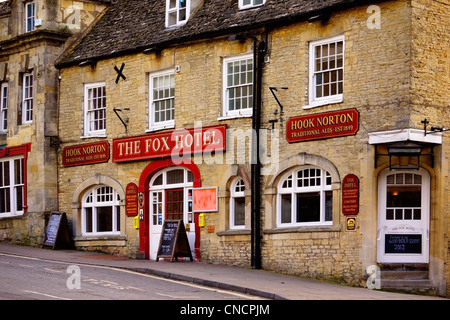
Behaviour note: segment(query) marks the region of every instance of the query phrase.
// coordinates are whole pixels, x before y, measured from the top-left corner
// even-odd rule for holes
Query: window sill
[[[74,238],[75,244],[78,247],[101,246],[126,246],[127,236],[118,234],[114,234],[102,235],[99,234],[95,235],[87,235],[79,236]]]
[[[169,124],[171,125],[159,126],[152,127],[148,129],[147,128],[145,132],[148,133],[153,133],[155,132],[164,130],[169,129],[173,129],[175,128],[175,124]]]
[[[102,133],[101,135],[100,133],[98,134],[84,135],[80,137],[80,139],[84,139],[97,138],[107,138],[107,137],[106,133]]]
[[[249,235],[251,234],[251,230],[245,229],[229,229],[231,230],[221,231],[217,232],[216,234],[220,236],[227,236],[244,235]]]
[[[15,214],[8,213],[4,214],[0,214],[0,220],[4,220],[9,219],[19,218],[21,219],[24,213],[22,212],[18,213],[13,213]]]
[[[303,109],[310,109],[322,106],[333,104],[343,103],[343,94],[331,97],[321,100],[316,100],[312,101],[309,105],[303,106]]]
[[[222,116],[217,118],[218,121],[228,120],[232,119],[245,118],[251,118],[252,116],[252,114],[248,114],[247,113],[243,114],[233,115]]]
[[[263,230],[263,233],[267,234],[288,233],[302,233],[323,232],[340,232],[341,230],[341,225],[333,226],[335,225],[324,225],[322,226],[301,226],[283,227],[279,227],[271,229],[267,229]]]

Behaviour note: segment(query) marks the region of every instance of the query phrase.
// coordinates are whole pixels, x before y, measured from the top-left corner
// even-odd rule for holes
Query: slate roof
[[[332,11],[374,1],[342,0],[267,0],[263,6],[247,10],[239,10],[238,0],[204,0],[192,14],[185,25],[173,28],[165,28],[165,16],[166,0],[116,0],[93,26],[89,32],[70,50],[60,57],[56,65],[60,68],[79,63],[88,59],[96,60],[138,52],[150,47],[163,47],[171,44],[223,35],[269,25],[279,25],[302,19],[306,19],[320,12],[328,10]]]

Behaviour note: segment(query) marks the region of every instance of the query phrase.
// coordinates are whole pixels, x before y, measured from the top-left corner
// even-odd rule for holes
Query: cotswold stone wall
[[[448,28],[450,24],[450,1],[412,0],[412,59],[413,63],[411,83],[411,125],[416,125],[426,118],[429,122],[428,129],[432,126],[450,128],[450,34]],[[432,199],[432,207],[430,228],[435,231],[431,234],[433,240],[431,250],[435,251],[433,269],[429,271],[434,274],[443,274],[447,285],[447,296],[450,296],[450,244],[448,235],[450,234],[450,181],[449,177],[450,141],[450,131],[442,134],[442,147],[434,148],[436,155],[436,161],[434,169],[436,173],[436,181],[432,189],[439,190]]]

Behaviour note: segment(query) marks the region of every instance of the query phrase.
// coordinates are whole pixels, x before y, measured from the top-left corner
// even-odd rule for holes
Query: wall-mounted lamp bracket
[[[114,112],[120,120],[124,126],[127,133],[127,126],[126,122],[128,122],[128,118],[125,118],[125,122],[122,118],[118,113],[118,112],[122,112],[122,110],[123,109],[117,109],[119,108],[114,108],[113,110]],[[127,108],[124,108],[123,110],[125,111],[129,111],[131,109]]]
[[[435,126],[431,126],[430,131],[427,130],[427,125],[430,123],[426,118],[420,123],[424,124],[424,136],[426,136],[428,134],[432,134],[442,132],[449,131],[450,129],[442,127]]]
[[[283,106],[279,100],[275,93],[275,91],[278,91],[278,89],[286,90],[289,88],[287,87],[283,87],[279,88],[275,87],[269,87],[269,89],[274,97],[276,101],[280,108],[280,111],[282,114],[283,110]]]

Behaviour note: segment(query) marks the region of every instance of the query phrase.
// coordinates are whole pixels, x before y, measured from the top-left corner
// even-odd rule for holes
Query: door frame
[[[378,206],[377,217],[377,263],[429,263],[430,249],[430,218],[431,210],[430,206],[431,202],[431,176],[429,172],[423,168],[416,170],[397,170],[393,171],[386,168],[379,173],[378,178],[378,191],[377,202]],[[404,220],[398,223],[398,230],[389,230],[386,221],[386,213],[387,177],[390,174],[405,173],[418,174],[422,177],[421,190],[421,220],[422,228],[414,226],[413,220]],[[422,254],[404,253],[400,254],[391,253],[389,254],[385,252],[385,234],[390,231],[394,234],[422,234]]]
[[[170,158],[166,158],[153,161],[145,167],[141,174],[139,181],[138,191],[143,200],[142,207],[139,208],[140,221],[139,226],[140,254],[144,256],[146,260],[150,258],[150,245],[149,241],[150,215],[150,181],[153,176],[162,169],[175,166],[183,167],[191,171],[194,175],[193,188],[197,188],[201,187],[201,177],[199,169],[196,164],[195,164],[188,159],[179,159],[175,162]],[[195,214],[194,217],[196,229],[195,232],[195,252],[196,260],[200,260],[200,229],[198,226],[198,214]]]

